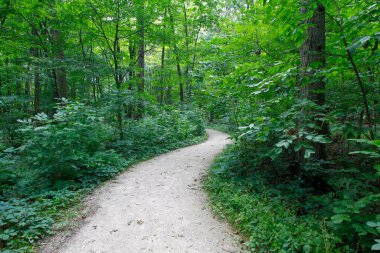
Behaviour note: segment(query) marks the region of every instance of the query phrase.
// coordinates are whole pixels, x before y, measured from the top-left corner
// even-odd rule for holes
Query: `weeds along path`
[[[207,130],[209,137],[207,141],[203,143],[171,152],[134,166],[114,180],[110,182],[100,189],[91,197],[89,204],[98,206],[93,214],[86,218],[84,224],[70,237],[60,242],[60,246],[56,249],[48,243],[42,252],[77,253],[110,253],[171,252],[180,253],[187,252],[212,253],[239,252],[239,246],[235,237],[228,226],[214,218],[207,204],[207,195],[201,190],[201,178],[211,164],[214,158],[229,142],[227,134],[212,130]]]

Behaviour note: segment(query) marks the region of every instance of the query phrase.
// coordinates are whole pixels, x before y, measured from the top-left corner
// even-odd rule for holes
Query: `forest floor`
[[[211,164],[216,155],[230,142],[226,134],[212,130],[207,130],[209,137],[207,141],[201,144],[180,149],[141,163],[134,166],[118,177],[97,190],[90,196],[85,204],[90,211],[77,228],[68,233],[59,233],[47,241],[41,252],[48,253],[119,253],[156,252],[223,253],[227,252],[231,253],[240,252],[239,238],[235,235],[229,226],[214,217],[207,201],[207,195],[202,189],[202,178]]]

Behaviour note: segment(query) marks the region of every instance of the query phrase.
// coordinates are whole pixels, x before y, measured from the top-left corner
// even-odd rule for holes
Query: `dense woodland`
[[[275,0],[271,1],[233,0],[0,0],[0,252],[34,252],[38,241],[62,226],[69,208],[102,182],[115,176],[131,164],[166,151],[201,141],[205,136],[205,125],[228,131],[235,141],[216,161],[204,183],[215,212],[230,222],[242,235],[248,252],[367,252],[380,249],[380,119],[380,72],[380,4],[374,0]]]

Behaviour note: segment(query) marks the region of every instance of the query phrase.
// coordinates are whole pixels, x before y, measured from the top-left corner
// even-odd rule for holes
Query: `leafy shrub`
[[[24,253],[31,252],[32,245],[45,236],[52,234],[51,228],[55,220],[59,219],[62,215],[62,209],[69,207],[69,206],[80,198],[82,191],[75,191],[68,189],[47,191],[24,198],[12,198],[6,201],[0,201],[0,249],[6,249],[0,252],[20,252]]]
[[[25,143],[17,149],[25,163],[26,170],[34,171],[31,173],[39,178],[43,178],[55,183],[61,180],[76,180],[89,173],[94,174],[91,170],[102,165],[112,166],[117,161],[121,159],[111,151],[106,151],[106,145],[112,138],[112,130],[106,125],[102,123],[103,119],[96,111],[87,107],[80,103],[68,103],[65,107],[57,107],[57,111],[52,118],[45,114],[39,114],[28,120],[21,121],[25,126],[19,130],[24,136]]]
[[[211,201],[216,212],[234,225],[245,235],[249,238],[246,244],[248,248],[254,252],[332,252],[339,240],[333,235],[327,231],[325,222],[321,219],[312,215],[303,217],[297,216],[297,208],[265,186],[263,179],[256,175],[249,178],[239,176],[233,172],[235,167],[240,166],[239,155],[236,153],[237,149],[230,148],[219,158],[215,162],[207,178],[205,186],[209,193]]]
[[[53,221],[50,217],[46,217],[38,212],[36,205],[31,205],[25,200],[13,199],[8,202],[0,202],[0,248],[8,248],[10,253],[12,249],[19,249],[15,252],[27,252],[27,245],[34,242],[43,236],[49,233]]]
[[[16,173],[14,172],[13,167],[15,163],[15,159],[9,154],[5,152],[0,152],[0,197],[3,193],[3,191],[7,189],[16,183],[17,179]]]
[[[284,206],[290,213],[284,214],[284,218],[288,215],[292,221],[307,231],[311,228],[315,230],[320,222],[315,223],[304,226],[298,223],[311,220],[322,220],[323,227],[327,234],[333,234],[335,238],[331,244],[330,253],[334,249],[345,252],[354,252],[359,248],[363,252],[367,252],[372,248],[376,249],[380,228],[379,224],[380,218],[378,214],[380,199],[377,186],[377,164],[372,168],[365,159],[345,158],[341,161],[336,160],[337,164],[333,163],[323,163],[319,160],[304,161],[301,168],[293,168],[292,161],[286,158],[296,153],[291,153],[294,146],[291,142],[287,142],[288,147],[281,146],[281,152],[273,156],[273,149],[278,148],[278,143],[285,143],[276,141],[275,132],[261,135],[266,132],[261,129],[250,128],[248,133],[241,136],[239,140],[224,156],[213,169],[210,177],[224,184],[220,188],[210,189],[211,192],[225,191],[227,198],[220,201],[221,195],[216,195],[215,201],[223,204],[220,208],[230,216],[241,215],[248,220],[265,219],[265,214],[261,214],[257,217],[246,211],[249,207],[247,198],[259,199],[265,204],[261,207],[270,209],[275,202],[278,207]],[[367,155],[377,160],[378,150],[368,147],[367,150],[351,152],[357,155]],[[303,173],[319,176],[326,180],[326,185],[321,185],[312,181],[310,177],[303,176]],[[267,241],[255,237],[257,242],[256,247],[266,245]],[[300,233],[300,242],[308,239],[309,235]],[[327,188],[328,192],[318,191],[318,187]],[[375,145],[377,141],[365,141],[366,144]],[[260,206],[259,202],[251,202],[251,206]],[[363,165],[361,169],[356,168],[358,161]],[[232,203],[227,199],[235,199],[236,203]],[[261,199],[262,194],[270,199]],[[264,142],[254,138],[265,138]],[[317,252],[325,252],[320,247]],[[246,227],[242,225],[241,230],[245,231]],[[272,125],[268,124],[266,129],[270,129]],[[248,235],[256,232],[249,230]],[[277,209],[271,211],[277,215]],[[274,252],[281,252],[278,247]],[[314,250],[316,243],[306,245],[313,245]],[[232,208],[235,204],[238,208]],[[226,191],[232,189],[230,193]]]
[[[181,112],[176,110],[164,111],[154,117],[148,116],[140,120],[128,120],[124,130],[125,132],[123,140],[119,140],[113,143],[111,147],[123,154],[128,160],[132,159],[133,160],[150,157],[150,156],[161,153],[174,148],[182,146],[194,140],[194,138],[203,136],[205,132],[204,122],[201,114],[190,111]]]

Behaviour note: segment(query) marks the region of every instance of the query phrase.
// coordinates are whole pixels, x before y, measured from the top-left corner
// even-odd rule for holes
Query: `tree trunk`
[[[189,89],[190,81],[189,75],[190,71],[190,61],[189,57],[190,57],[189,38],[189,33],[188,24],[187,11],[185,1],[183,4],[184,22],[185,39],[186,53],[186,62],[185,73],[186,93],[187,99],[190,95],[190,87]]]
[[[138,33],[138,76],[139,82],[138,89],[139,95],[138,99],[137,118],[142,118],[144,113],[144,103],[142,94],[144,93],[145,87],[145,19],[144,15],[145,5],[145,0],[139,0],[137,17]]]
[[[176,40],[174,40],[173,44],[176,62],[177,75],[178,75],[179,80],[180,92],[179,92],[181,104],[185,103],[184,102],[184,93],[182,76],[182,72],[180,63],[180,59],[179,52]],[[171,27],[173,35],[175,36],[174,19],[170,9],[169,7],[168,12],[169,14]]]
[[[129,75],[129,79],[132,80],[135,76],[135,70],[136,52],[136,43],[133,41],[129,41],[129,47],[128,45],[129,53],[129,72],[128,70]],[[132,82],[130,82],[130,84],[128,88],[129,90],[133,90]]]
[[[41,92],[41,82],[39,65],[37,62],[37,65],[33,67],[34,69],[34,96],[33,100],[34,104],[34,113],[36,114],[40,112]],[[40,57],[39,49],[35,47],[34,46],[31,50],[31,53],[34,58],[37,59]],[[34,29],[32,29],[32,35],[34,36],[38,36],[38,34],[36,30]]]
[[[30,99],[29,101],[31,90],[31,82],[29,78],[29,74],[25,83],[25,87],[24,94],[26,98],[26,100],[24,104],[24,110],[27,114],[30,110]],[[27,71],[28,69],[28,75],[30,71],[29,67],[28,66]]]
[[[138,20],[139,26],[139,42],[138,46],[139,50],[138,55],[138,74],[139,82],[138,91],[143,94],[145,87],[145,70],[144,72],[145,64],[145,40],[144,17],[142,13],[139,16],[139,22]]]
[[[306,33],[306,39],[300,48],[301,66],[301,79],[306,80],[306,84],[300,86],[302,98],[310,100],[320,106],[325,106],[325,83],[322,76],[319,75],[318,71],[324,68],[326,64],[325,53],[326,36],[325,31],[325,7],[319,3],[313,13],[312,17],[305,21],[308,26]],[[326,157],[325,144],[315,144],[316,156],[319,159],[325,159]],[[328,135],[328,127],[326,122],[321,120],[316,121],[318,133],[324,135]],[[302,0],[303,7],[301,11],[303,13],[307,13],[310,9],[312,5],[310,0]]]
[[[54,56],[57,61],[59,66],[55,69],[55,78],[57,93],[57,98],[61,99],[62,98],[68,98],[67,76],[65,67],[63,66],[64,56],[64,41],[61,32],[55,29],[52,29],[52,36],[53,50]]]
[[[124,104],[122,103],[122,99],[121,88],[123,81],[123,73],[122,73],[120,64],[121,62],[121,58],[120,33],[120,16],[121,12],[120,5],[120,1],[116,1],[117,6],[115,30],[115,33],[113,47],[113,51],[112,49],[113,54],[115,71],[115,78],[117,89],[118,107],[117,118],[118,124],[119,136],[121,140],[124,139],[123,118],[124,108]]]
[[[164,93],[164,79],[165,61],[165,46],[164,44],[162,48],[161,59],[161,67],[160,84],[160,97],[159,101],[160,105],[163,105]]]

